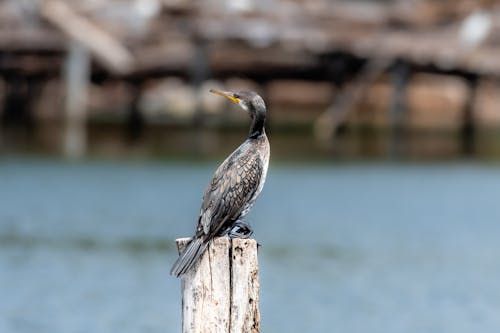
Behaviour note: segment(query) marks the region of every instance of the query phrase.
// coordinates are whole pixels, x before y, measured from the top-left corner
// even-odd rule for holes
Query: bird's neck
[[[252,121],[250,129],[249,136],[248,137],[252,139],[256,139],[263,135],[265,132],[265,118],[266,120],[265,112],[259,112],[258,110],[252,118]]]

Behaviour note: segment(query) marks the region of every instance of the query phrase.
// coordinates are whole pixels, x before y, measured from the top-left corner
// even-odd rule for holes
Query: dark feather
[[[200,238],[194,238],[186,247],[185,249],[175,262],[171,269],[170,274],[174,276],[179,277],[183,276],[194,264],[203,253],[208,245],[209,243]]]
[[[263,162],[257,151],[251,147],[249,143],[244,143],[239,149],[229,156],[217,170],[205,193],[200,213],[199,224],[197,230],[202,231],[211,238],[221,235],[219,231],[223,232],[226,230],[220,230],[224,220],[231,222],[237,220],[243,211],[247,208],[246,205],[250,203],[256,193],[260,183],[263,169]]]

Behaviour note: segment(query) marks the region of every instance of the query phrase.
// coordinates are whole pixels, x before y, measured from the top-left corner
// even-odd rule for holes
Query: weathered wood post
[[[392,79],[393,89],[390,110],[391,134],[389,152],[390,156],[394,158],[399,158],[404,150],[405,138],[405,123],[408,110],[407,88],[411,77],[411,65],[403,60],[397,60],[392,70]]]
[[[76,41],[71,41],[69,47],[65,69],[66,97],[65,113],[64,148],[64,152],[67,157],[74,158],[78,158],[85,154],[87,139],[86,127],[87,109],[88,86],[90,78],[90,55],[87,49],[82,45]]]
[[[467,156],[473,156],[475,152],[475,136],[476,132],[475,115],[474,113],[476,104],[478,87],[479,83],[479,78],[475,75],[471,74],[465,76],[468,91],[467,96],[463,110],[462,118],[463,120],[461,132],[462,153]]]
[[[258,307],[259,295],[257,248],[257,242],[252,239],[230,239],[223,237],[214,239],[198,263],[182,280],[182,333],[260,333],[260,315]],[[177,240],[179,252],[183,250],[190,239],[185,237]]]

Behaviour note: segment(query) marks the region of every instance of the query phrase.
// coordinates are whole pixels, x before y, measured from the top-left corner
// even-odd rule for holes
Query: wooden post
[[[411,73],[411,69],[409,64],[402,60],[397,60],[392,71],[392,78],[393,90],[390,110],[391,134],[389,152],[390,156],[394,158],[400,157],[403,152],[405,135],[405,118],[408,112],[407,89]]]
[[[203,82],[210,77],[209,68],[209,52],[207,44],[200,36],[195,36],[194,39],[195,44],[189,70],[189,79],[195,95],[195,111],[192,120],[193,130],[194,128],[192,146],[191,150],[198,154],[206,153],[210,146],[210,140],[207,140],[207,131],[203,128],[205,120],[203,107],[201,97],[201,89]]]
[[[143,132],[144,126],[144,118],[140,111],[139,104],[142,92],[143,82],[139,80],[133,80],[130,85],[131,94],[132,98],[129,104],[127,120],[126,133],[126,137],[129,143],[135,143],[141,136]]]
[[[46,0],[41,1],[40,12],[43,17],[70,37],[70,39],[79,43],[83,46],[99,61],[109,70],[116,74],[127,74],[132,70],[135,61],[134,57],[131,53],[120,41],[107,31],[84,16],[78,13],[73,7],[70,2],[61,0]]]
[[[182,280],[182,314],[183,320],[182,333],[260,333],[260,315],[258,307],[259,295],[257,244],[254,239],[230,239],[222,237],[212,241],[207,250],[198,263]],[[178,252],[183,251],[190,238],[177,239]]]
[[[468,91],[467,98],[463,110],[463,122],[461,130],[462,152],[465,156],[473,156],[475,152],[475,135],[476,131],[474,110],[476,102],[479,80],[477,76],[473,75],[467,75],[466,79]]]
[[[64,152],[67,157],[74,158],[79,158],[86,152],[86,123],[88,84],[90,78],[90,56],[87,50],[76,41],[71,41],[68,52],[67,60],[65,68],[66,100],[65,106],[66,112],[64,139]]]

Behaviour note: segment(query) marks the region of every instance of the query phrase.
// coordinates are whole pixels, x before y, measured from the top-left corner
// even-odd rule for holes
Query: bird
[[[251,122],[250,131],[245,141],[225,159],[215,172],[212,179],[205,190],[194,236],[172,266],[170,274],[181,278],[192,269],[195,264],[205,251],[212,240],[217,237],[227,236],[231,238],[249,238],[253,233],[252,228],[244,219],[253,206],[264,186],[268,169],[270,153],[270,145],[265,131],[266,107],[264,100],[256,93],[252,91],[244,91],[230,92],[211,89],[210,92],[224,97],[237,104],[250,115]]]

